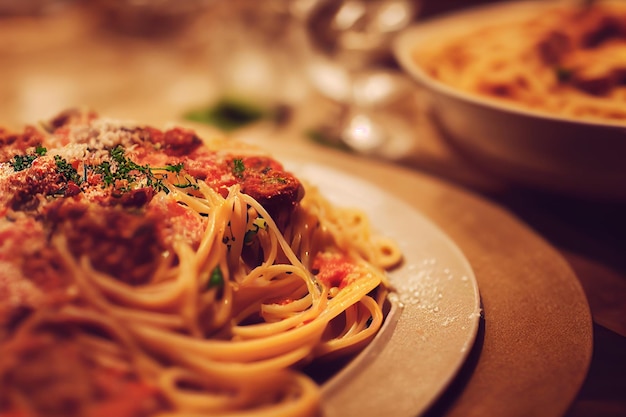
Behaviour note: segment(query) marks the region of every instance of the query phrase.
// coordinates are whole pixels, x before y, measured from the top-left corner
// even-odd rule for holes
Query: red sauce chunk
[[[313,271],[318,271],[316,275],[318,280],[325,284],[327,287],[331,288],[335,287],[341,289],[345,287],[351,283],[350,278],[350,274],[354,271],[355,266],[351,260],[345,255],[337,253],[320,253],[315,258],[312,265]]]

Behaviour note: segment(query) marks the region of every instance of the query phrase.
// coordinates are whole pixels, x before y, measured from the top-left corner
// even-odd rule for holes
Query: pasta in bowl
[[[273,159],[248,146],[222,140],[204,141],[189,129],[175,128],[164,130],[106,119],[89,112],[67,111],[40,128],[27,127],[20,134],[0,129],[0,366],[0,414],[23,415],[105,416],[246,415],[299,416],[316,415],[321,405],[318,385],[299,369],[313,360],[358,352],[373,339],[383,323],[389,286],[384,272],[403,260],[397,244],[372,232],[367,218],[358,210],[336,207]]]
[[[395,45],[396,56],[403,67],[427,92],[432,111],[444,132],[467,156],[480,162],[483,167],[517,182],[581,196],[624,200],[626,192],[621,185],[626,177],[626,170],[620,160],[626,149],[624,133],[626,128],[626,6],[618,2],[597,2],[589,8],[571,1],[523,1],[489,5],[425,21],[400,35]]]

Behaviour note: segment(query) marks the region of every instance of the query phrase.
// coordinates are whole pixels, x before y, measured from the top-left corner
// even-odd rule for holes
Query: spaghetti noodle
[[[491,24],[449,40],[444,40],[414,53],[415,60],[434,78],[452,87],[503,103],[541,112],[580,119],[617,122],[626,121],[626,5],[616,2],[596,2],[591,6],[584,7],[575,3],[560,2],[548,7],[544,5],[530,15],[526,13],[503,22]]]
[[[396,244],[374,234],[362,212],[333,206],[314,188],[303,184],[275,161],[253,150],[222,141],[202,142],[193,132],[178,128],[162,131],[148,127],[130,126],[83,113],[66,112],[47,125],[49,133],[28,127],[21,135],[0,130],[0,410],[0,416],[198,416],[213,415],[296,416],[315,415],[320,408],[319,386],[298,369],[320,358],[354,353],[371,341],[383,322],[383,305],[388,289],[384,271],[402,261]]]

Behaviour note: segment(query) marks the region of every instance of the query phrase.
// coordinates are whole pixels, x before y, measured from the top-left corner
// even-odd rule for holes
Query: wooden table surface
[[[302,157],[345,170],[395,194],[425,214],[453,239],[469,260],[477,276],[485,314],[478,343],[457,379],[428,412],[428,416],[508,415],[567,416],[626,416],[626,247],[626,224],[623,220],[624,205],[551,194],[508,183],[489,174],[461,158],[432,123],[417,99],[413,118],[414,142],[404,154],[390,159],[349,154],[309,142],[304,132],[324,107],[316,97],[304,94],[293,99],[291,118],[283,125],[262,124],[234,133],[242,139],[254,141],[280,155]],[[0,125],[16,128],[45,119],[68,107],[87,106],[106,116],[158,125],[183,122],[181,116],[186,110],[212,101],[221,93],[215,70],[220,64],[211,52],[211,31],[201,19],[171,36],[134,37],[104,27],[92,11],[67,7],[42,16],[0,17]]]

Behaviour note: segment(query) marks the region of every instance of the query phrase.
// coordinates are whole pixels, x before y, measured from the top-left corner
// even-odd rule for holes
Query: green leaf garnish
[[[568,82],[572,78],[573,74],[573,70],[571,69],[566,68],[562,67],[556,67],[555,70],[555,74],[558,81],[562,83]]]
[[[35,151],[35,152],[38,156],[42,156],[46,155],[47,152],[47,148],[46,148],[41,145],[37,145]]]
[[[144,180],[146,185],[153,188],[157,192],[162,191],[169,194],[169,190],[163,182],[163,177],[157,177],[149,165],[140,165],[127,158],[124,147],[119,145],[109,151],[112,160],[114,164],[108,161],[104,161],[100,164],[92,167],[93,172],[101,175],[105,186],[112,186],[118,181],[125,181],[129,186],[120,187],[118,191],[124,192],[129,191],[132,184],[136,184]],[[168,166],[160,169],[178,173],[183,168],[181,163],[176,165]]]
[[[223,98],[214,105],[206,108],[191,110],[182,116],[186,119],[192,121],[211,125],[215,126],[224,131],[231,131],[237,129],[266,117],[270,116],[270,112],[267,111],[258,106],[240,99],[230,98]]]
[[[11,161],[9,162],[10,164],[16,172],[24,170],[30,167],[35,159],[41,156],[43,156],[47,153],[47,149],[41,145],[37,145],[33,154],[19,155],[15,155]]]
[[[79,185],[82,181],[82,179],[75,168],[59,155],[55,155],[54,158],[58,173],[62,175],[66,181],[71,181]]]
[[[65,182],[73,182],[78,185],[86,183],[89,172],[101,175],[103,188],[115,186],[117,194],[130,191],[136,185],[152,187],[157,192],[162,191],[166,193],[170,192],[164,182],[170,172],[175,174],[177,181],[184,167],[183,163],[174,164],[155,168],[145,165],[140,165],[128,158],[124,147],[119,145],[109,151],[110,160],[103,161],[97,165],[83,165],[82,175],[79,174],[74,166],[61,156],[55,154],[54,159],[56,167],[56,172],[60,174]],[[32,154],[16,155],[9,162],[15,171],[21,171],[29,168],[36,159],[47,154],[47,149],[39,144]],[[180,183],[171,184],[179,188],[186,188],[199,189],[198,185],[192,182],[192,178],[185,176]]]
[[[36,155],[15,155],[13,159],[10,163],[15,171],[20,171],[24,170],[28,168],[32,165],[32,162],[36,159]]]
[[[246,232],[244,236],[244,244],[249,245],[253,241],[255,237],[258,233],[260,229],[267,229],[267,222],[261,217],[257,217],[252,223]]]
[[[244,177],[245,166],[242,159],[238,158],[237,158],[233,160],[233,166],[232,171],[234,176],[240,179]]]
[[[223,286],[224,282],[224,279],[223,274],[219,266],[216,266],[212,271],[210,276],[209,279],[207,287],[210,288],[219,287]]]
[[[179,174],[182,170],[184,168],[184,164],[183,163],[179,163],[179,164],[172,165],[168,165],[164,167],[160,168],[154,168],[153,171],[161,169],[166,171],[173,172]]]

